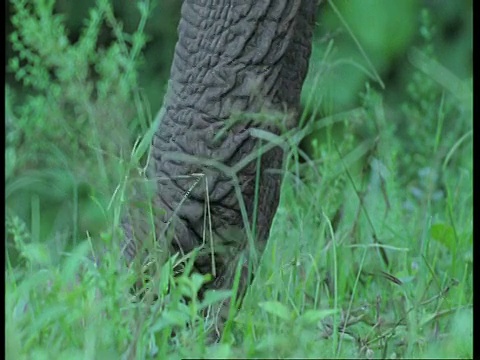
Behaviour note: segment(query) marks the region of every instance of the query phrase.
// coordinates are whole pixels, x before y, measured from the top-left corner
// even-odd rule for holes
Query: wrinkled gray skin
[[[210,252],[210,217],[215,253],[216,271],[215,288],[230,287],[239,251],[247,248],[248,243],[243,219],[231,176],[209,164],[205,165],[205,159],[215,160],[232,168],[259,146],[259,140],[251,136],[250,129],[254,126],[280,135],[280,130],[275,126],[255,123],[248,118],[232,126],[217,142],[213,140],[233,114],[272,111],[288,114],[287,129],[295,126],[298,120],[301,87],[307,72],[317,0],[185,0],[182,7],[178,41],[176,45],[169,86],[164,106],[165,112],[152,143],[150,173],[156,180],[155,208],[166,209],[166,214],[155,218],[156,239],[167,244],[170,253],[187,253],[205,242],[208,252],[196,260],[196,268],[203,273],[212,273]],[[258,204],[255,241],[260,250],[264,247],[278,203],[281,177],[278,170],[283,166],[283,151],[277,147],[262,155],[259,175]],[[256,158],[237,173],[248,219],[252,225],[257,164]],[[134,258],[144,237],[148,235],[148,222],[129,219],[124,225],[127,241],[123,252],[129,262]],[[206,216],[206,183],[208,187],[210,216]],[[192,188],[197,178],[190,176],[199,172],[206,175]],[[247,282],[245,270],[242,274],[241,294]],[[183,154],[198,159],[193,162]],[[234,250],[224,251],[222,245]]]

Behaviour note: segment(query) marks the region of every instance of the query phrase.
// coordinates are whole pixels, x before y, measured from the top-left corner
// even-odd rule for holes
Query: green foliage
[[[24,85],[24,100],[21,106],[10,105],[12,114],[10,131],[17,140],[13,145],[23,150],[17,156],[16,168],[20,171],[25,168],[49,166],[58,159],[52,155],[53,149],[67,155],[66,161],[74,168],[89,166],[105,166],[103,158],[105,154],[118,155],[120,150],[129,151],[127,126],[134,124],[137,116],[133,99],[138,98],[137,69],[140,52],[146,41],[142,26],[132,35],[122,33],[122,25],[115,20],[111,4],[107,1],[99,1],[90,11],[79,39],[73,43],[69,38],[63,15],[54,13],[54,1],[20,1],[12,1],[14,12],[11,18],[15,30],[9,38],[16,55],[10,59],[9,68]],[[98,38],[102,31],[111,31],[115,41],[106,46],[98,45]],[[140,3],[144,19],[147,15],[144,3]]]
[[[6,108],[6,169],[7,207],[31,225],[31,196],[38,198],[40,218],[39,240],[60,235],[63,239],[56,247],[60,252],[67,242],[75,244],[81,232],[89,228],[97,235],[106,220],[103,211],[124,170],[118,164],[127,161],[136,131],[146,132],[151,117],[145,110],[144,101],[138,85],[138,69],[141,59],[141,52],[146,42],[144,30],[149,13],[149,1],[137,3],[141,15],[138,27],[132,34],[125,33],[120,22],[114,16],[110,1],[100,0],[90,10],[78,39],[71,40],[63,15],[55,12],[55,1],[39,1],[15,0],[11,2],[13,12],[11,20],[14,30],[9,38],[15,55],[10,59],[8,68],[23,85],[21,94],[7,87]],[[113,37],[110,43],[99,40],[105,35]]]
[[[258,272],[239,311],[232,305],[224,332],[218,344],[208,342],[216,333],[214,311],[222,301],[232,296],[232,291],[208,291],[199,299],[196,293],[211,277],[192,272],[194,256],[175,256],[161,263],[161,252],[151,249],[147,274],[141,266],[124,267],[118,247],[119,218],[124,205],[126,189],[132,181],[130,173],[146,155],[157,122],[151,122],[139,89],[138,69],[146,39],[147,20],[153,9],[148,2],[138,2],[140,13],[138,29],[130,35],[113,15],[111,2],[99,0],[91,10],[79,38],[73,41],[63,15],[56,13],[55,1],[12,0],[14,30],[11,40],[15,53],[9,68],[23,84],[22,93],[8,86],[6,97],[6,215],[5,326],[6,358],[126,358],[130,359],[206,357],[234,358],[238,357],[393,358],[472,357],[473,243],[472,83],[460,80],[438,60],[439,23],[430,11],[422,10],[416,48],[408,51],[411,67],[404,65],[403,82],[380,92],[376,72],[382,78],[382,60],[377,57],[393,58],[409,46],[413,22],[396,20],[414,15],[418,3],[412,0],[400,5],[402,17],[395,12],[394,1],[336,2],[327,10],[325,18],[351,38],[357,55],[348,63],[360,77],[340,72],[345,99],[355,99],[359,107],[341,112],[330,77],[349,56],[342,48],[343,37],[315,45],[309,78],[302,94],[306,110],[302,117],[302,128],[288,133],[288,139],[256,132],[265,144],[278,141],[289,146],[288,167],[282,189],[282,198]],[[374,27],[363,26],[375,9],[383,9],[384,18],[375,18]],[[136,293],[128,291],[138,279],[142,279]],[[99,256],[99,243],[109,250]],[[373,78],[373,85],[365,84],[365,76]],[[137,131],[143,135],[132,147]],[[182,275],[177,273],[179,263],[184,263]],[[112,42],[100,40],[108,34]],[[267,113],[258,120],[270,119]]]

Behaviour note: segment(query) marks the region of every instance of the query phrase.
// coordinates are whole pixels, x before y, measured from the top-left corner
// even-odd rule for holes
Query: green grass
[[[437,62],[428,41],[410,55],[415,68],[410,74],[404,103],[395,107],[383,100],[384,94],[367,85],[361,95],[362,107],[319,117],[322,77],[310,72],[304,94],[303,130],[296,130],[282,139],[290,150],[280,203],[258,271],[240,310],[233,307],[219,344],[209,344],[208,339],[215,326],[212,316],[202,316],[232,292],[209,292],[201,301],[194,296],[208,277],[190,272],[192,258],[187,259],[184,273],[174,278],[174,267],[181,259],[174,257],[164,264],[155,262],[156,253],[152,250],[153,270],[142,300],[128,292],[138,273],[136,268],[127,269],[121,262],[119,221],[132,186],[144,177],[142,172],[152,133],[158,124],[145,111],[135,78],[143,39],[123,33],[120,25],[115,22],[107,1],[100,1],[85,28],[85,41],[59,49],[65,58],[44,58],[42,48],[55,52],[55,35],[49,39],[51,47],[26,44],[33,54],[19,55],[29,72],[18,75],[32,91],[20,101],[7,92],[6,204],[5,335],[7,359],[117,359],[210,357],[397,358],[473,358],[473,240],[472,89]],[[20,11],[24,31],[44,31],[35,21],[61,21],[52,15],[51,2],[38,1],[38,19]],[[128,115],[130,128],[117,134],[143,134],[133,145],[110,143],[109,130]],[[102,56],[106,57],[95,76],[76,77],[68,65],[72,59],[88,59],[82,66],[92,67]],[[99,48],[93,32],[105,26],[116,35],[111,48]],[[266,142],[279,140],[262,132],[255,133]],[[298,146],[308,138],[309,158]],[[148,18],[148,3],[144,3],[142,22]],[[116,109],[108,117],[101,117],[110,108]],[[102,258],[98,265],[91,261],[92,256]],[[13,1],[23,10],[25,1]],[[186,296],[193,298],[187,305],[182,299]],[[26,69],[19,63],[12,70]],[[61,138],[65,131],[73,136]]]

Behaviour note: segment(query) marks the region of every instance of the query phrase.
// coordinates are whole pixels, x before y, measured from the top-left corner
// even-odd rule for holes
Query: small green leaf
[[[451,251],[453,251],[455,247],[455,234],[453,229],[451,226],[441,223],[435,224],[431,227],[430,232],[432,239],[436,240],[445,246]]]
[[[263,302],[258,305],[267,312],[280,318],[287,321],[292,319],[292,314],[288,308],[286,306],[281,303],[277,301],[266,301],[268,302]]]
[[[188,315],[182,312],[175,310],[169,310],[163,312],[160,318],[149,330],[154,333],[170,327],[177,326],[185,326],[189,319]]]
[[[199,307],[201,309],[207,308],[209,306],[222,301],[231,297],[233,291],[229,290],[210,290],[205,293],[204,299],[201,303]]]
[[[199,291],[204,284],[209,281],[210,277],[209,275],[202,275],[197,273],[193,273],[190,277],[186,275],[182,276],[177,279],[178,288],[183,296],[187,296],[191,298],[196,298]]]
[[[298,317],[296,321],[304,325],[315,324],[329,316],[331,316],[338,312],[338,310],[334,309],[327,309],[323,310],[308,310],[306,311]]]

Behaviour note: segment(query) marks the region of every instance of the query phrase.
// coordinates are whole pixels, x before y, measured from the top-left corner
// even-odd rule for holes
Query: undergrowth
[[[411,51],[412,73],[406,89],[409,98],[400,109],[390,109],[374,86],[366,83],[360,108],[316,119],[318,112],[303,114],[303,126],[282,140],[290,147],[281,200],[259,269],[240,310],[233,307],[219,344],[209,344],[208,338],[214,324],[205,311],[232,294],[228,291],[207,292],[201,301],[195,294],[210,277],[192,272],[193,258],[188,258],[182,275],[175,274],[178,257],[157,265],[142,299],[128,291],[137,278],[137,270],[125,267],[120,257],[118,224],[131,181],[143,173],[143,162],[157,123],[146,113],[136,76],[146,38],[144,30],[151,4],[139,1],[141,20],[136,33],[127,35],[114,17],[110,2],[97,0],[79,40],[70,40],[61,15],[54,13],[54,1],[13,0],[15,32],[10,40],[17,54],[9,66],[26,88],[21,97],[6,89],[6,223],[5,324],[6,357],[12,359],[97,358],[292,357],[358,358],[473,357],[472,230],[472,89],[436,62],[430,38],[435,35],[427,12],[422,12],[424,46]],[[325,136],[312,142],[313,153],[306,155],[298,145],[310,134],[321,130]],[[99,33],[107,31],[115,38],[110,44],[99,44]],[[306,97],[320,87],[321,78],[317,77],[305,91]],[[389,114],[400,110],[400,122],[390,121]],[[102,231],[88,231],[99,217]],[[106,249],[99,262],[90,261],[100,256],[98,245]],[[137,133],[145,134],[135,142]]]
[[[78,39],[70,39],[61,14],[55,13],[55,1],[12,1],[14,12],[11,20],[15,28],[10,39],[16,54],[9,62],[8,68],[23,85],[21,94],[7,88],[6,107],[6,194],[7,210],[25,219],[30,227],[35,216],[42,219],[42,225],[34,235],[40,240],[62,238],[51,251],[60,251],[68,244],[74,244],[83,238],[86,230],[102,227],[107,220],[104,210],[113,191],[132,166],[124,163],[131,153],[136,134],[146,132],[152,119],[145,109],[143,96],[138,86],[137,74],[141,61],[141,51],[146,41],[144,29],[150,11],[148,2],[139,3],[141,18],[137,31],[132,34],[123,33],[122,24],[115,19],[110,1],[99,0],[85,21],[83,31]],[[110,42],[100,40],[101,35],[113,38]]]

